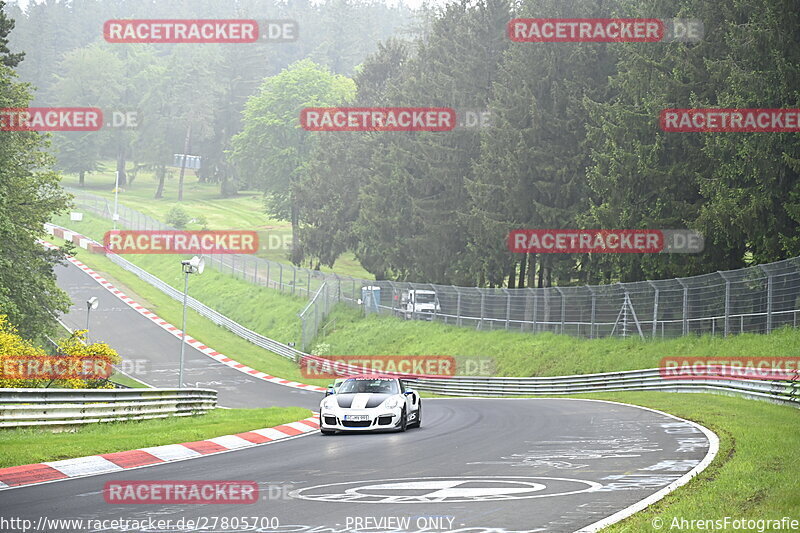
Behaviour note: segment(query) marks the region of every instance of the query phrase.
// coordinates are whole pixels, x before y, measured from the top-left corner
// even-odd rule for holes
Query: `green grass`
[[[42,429],[0,429],[0,467],[5,467],[130,450],[138,448],[203,440],[220,436],[270,427],[302,419],[311,416],[310,410],[294,407],[282,408],[272,407],[257,409],[217,409],[204,415],[189,417],[176,417],[164,419],[119,422],[84,425],[72,431],[58,432]]]
[[[186,171],[184,189],[184,200],[178,203],[177,196],[179,168],[168,168],[172,176],[165,181],[164,196],[160,199],[153,198],[157,185],[157,180],[151,171],[140,171],[134,182],[118,192],[119,203],[166,223],[167,212],[175,205],[181,205],[192,219],[201,216],[206,219],[208,229],[216,230],[227,229],[259,230],[262,240],[269,235],[292,235],[290,222],[271,218],[264,212],[263,195],[257,191],[240,191],[237,196],[226,198],[221,197],[218,184],[200,183],[193,171]],[[78,187],[77,175],[67,174],[62,183],[76,191],[85,191],[114,201],[115,167],[113,162],[104,162],[100,171],[86,175],[84,188]],[[332,269],[324,266],[320,271],[366,279],[374,279],[373,275],[364,270],[352,253],[342,254]],[[287,250],[277,248],[260,250],[257,256],[286,264],[290,264]],[[186,229],[197,230],[202,229],[200,224],[190,223]],[[106,221],[104,232],[112,226],[111,221]]]
[[[134,378],[127,376],[118,372],[114,372],[110,379],[111,381],[119,384],[124,385],[130,388],[147,388],[149,386],[139,381]]]
[[[431,322],[399,320],[393,317],[374,315],[364,318],[358,310],[340,307],[329,317],[335,324],[324,338],[316,341],[330,345],[329,353],[355,355],[372,354],[476,356],[489,359],[493,375],[518,376],[551,376],[640,369],[658,367],[661,358],[676,356],[800,356],[800,330],[788,328],[777,330],[769,335],[747,334],[728,337],[694,336],[662,340],[643,340],[636,338],[581,339],[548,333],[534,334],[500,330],[483,331]]]
[[[626,392],[574,396],[611,400],[654,408],[699,423],[716,433],[720,439],[720,450],[712,464],[688,483],[652,506],[615,525],[603,530],[616,533],[659,531],[651,525],[656,517],[664,524],[661,531],[670,531],[669,526],[675,518],[696,519],[720,519],[727,517],[753,519],[779,519],[785,516],[800,519],[800,490],[798,486],[796,466],[800,447],[800,409],[763,402],[709,394],[688,394],[645,392]],[[676,528],[671,531],[689,531]]]

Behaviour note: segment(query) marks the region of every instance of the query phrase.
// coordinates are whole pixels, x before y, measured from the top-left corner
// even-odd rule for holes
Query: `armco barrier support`
[[[53,425],[71,425],[126,420],[135,420],[203,414],[217,407],[217,391],[209,389],[153,389],[149,388],[135,389],[77,389],[11,388],[0,390],[0,428]]]

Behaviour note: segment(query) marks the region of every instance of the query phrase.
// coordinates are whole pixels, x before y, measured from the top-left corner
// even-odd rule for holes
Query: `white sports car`
[[[372,375],[350,377],[340,386],[336,392],[325,397],[320,404],[321,433],[328,436],[338,431],[355,431],[396,430],[405,431],[407,427],[419,427],[421,423],[421,400],[418,393],[406,388],[402,380],[394,377]]]

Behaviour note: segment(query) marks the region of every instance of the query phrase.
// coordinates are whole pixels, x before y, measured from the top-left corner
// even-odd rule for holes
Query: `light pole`
[[[180,365],[179,374],[179,388],[183,387],[184,355],[185,351],[186,323],[186,315],[188,291],[188,282],[189,274],[197,273],[202,274],[204,267],[204,258],[195,256],[190,260],[181,260],[182,268],[185,276],[183,306],[183,320],[181,338]]]
[[[86,328],[86,340],[88,345],[89,339],[89,323],[90,311],[97,308],[99,304],[99,301],[97,297],[93,296],[86,301],[87,305]]]
[[[114,212],[112,217],[113,221],[113,229],[116,230],[117,228],[117,221],[119,217],[118,214],[118,202],[119,180],[119,171],[116,171],[114,195]]]

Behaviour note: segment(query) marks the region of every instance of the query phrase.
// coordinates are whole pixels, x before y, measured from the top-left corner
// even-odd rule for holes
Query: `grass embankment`
[[[785,516],[800,520],[800,489],[797,481],[796,466],[800,444],[800,409],[769,403],[709,394],[679,394],[648,392],[616,393],[581,395],[575,397],[611,400],[654,408],[699,423],[716,433],[720,439],[719,453],[710,466],[687,484],[655,504],[616,525],[604,530],[612,533],[658,531],[654,524],[661,520],[661,531],[668,531],[675,518],[712,520],[726,517],[750,519],[780,519]],[[698,527],[676,528],[671,531],[695,531]],[[781,528],[771,528],[767,531],[781,531]],[[739,531],[728,525],[728,531]]]
[[[319,341],[330,345],[330,353],[337,354],[469,355],[490,358],[494,375],[515,376],[551,376],[655,368],[663,357],[682,356],[713,357],[754,356],[800,356],[800,330],[788,328],[774,331],[771,335],[747,334],[728,337],[690,336],[673,339],[642,340],[638,338],[580,339],[548,333],[535,334],[501,330],[483,331],[431,322],[399,320],[393,317],[362,316],[358,311],[340,307],[329,318],[336,321],[329,334]]]
[[[282,408],[272,407],[257,409],[216,409],[204,415],[150,420],[91,424],[81,426],[70,432],[55,432],[45,429],[0,429],[0,467],[5,467],[130,450],[139,448],[203,440],[220,436],[270,427],[310,417],[311,411],[296,407]]]
[[[157,186],[157,180],[151,171],[140,171],[135,181],[119,192],[118,199],[120,204],[136,210],[162,222],[166,222],[167,214],[173,206],[180,205],[192,219],[205,218],[207,228],[212,230],[231,229],[246,229],[260,231],[263,239],[264,233],[280,236],[292,234],[290,222],[270,218],[264,211],[263,195],[257,191],[241,191],[234,197],[226,198],[220,197],[219,184],[200,183],[192,170],[186,170],[183,201],[178,203],[177,197],[179,168],[170,168],[172,177],[165,181],[164,193],[161,199],[153,199]],[[70,175],[62,181],[64,186],[107,198],[114,202],[115,166],[114,162],[104,162],[102,170],[86,176],[84,188],[79,188],[77,176]],[[373,275],[365,271],[353,254],[345,253],[337,260],[333,269],[324,266],[321,271],[366,279],[374,279]],[[280,248],[259,250],[257,256],[290,265],[288,252]],[[203,228],[197,223],[189,223],[187,229],[198,230]],[[108,230],[112,227],[111,221],[106,221]]]

